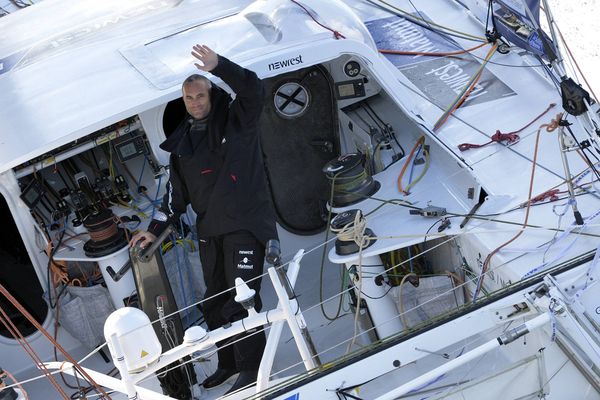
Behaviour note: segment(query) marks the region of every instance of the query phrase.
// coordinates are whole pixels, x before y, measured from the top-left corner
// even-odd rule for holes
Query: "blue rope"
[[[421,144],[418,149],[412,161],[410,171],[408,184],[410,184],[412,182],[413,174],[415,163],[418,158],[421,151],[423,147],[423,145]]]

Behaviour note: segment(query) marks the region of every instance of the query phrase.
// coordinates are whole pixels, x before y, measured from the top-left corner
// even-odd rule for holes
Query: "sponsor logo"
[[[544,53],[544,49],[542,41],[539,36],[538,32],[534,32],[529,36],[528,41],[529,46],[541,53]]]
[[[447,87],[457,95],[461,94],[463,89],[471,80],[472,76],[454,61],[450,60],[448,63],[438,68],[433,68],[427,72],[425,72],[425,75],[432,75],[438,78],[440,82],[444,83]],[[480,96],[488,93],[484,86],[480,85],[476,85],[469,95],[469,102]]]
[[[155,12],[159,12],[166,9],[175,7],[184,0],[154,0],[139,6],[133,6],[120,13],[115,13],[104,16],[104,15],[86,22],[49,39],[41,41],[28,49],[12,55],[5,59],[0,59],[3,65],[0,69],[0,75],[18,67],[22,67],[33,63],[43,58],[48,57],[67,46],[79,44],[86,44],[86,41],[91,41],[94,34],[117,25],[121,25],[130,20]]]
[[[478,60],[467,52],[462,58],[439,57],[431,57],[421,54],[410,56],[386,55],[391,63],[428,98],[434,100],[441,106],[445,107],[449,106],[469,83],[481,64]],[[367,22],[367,26],[379,48],[391,48],[419,53],[456,51],[461,46],[449,37],[441,37],[402,17],[390,17]],[[461,107],[466,107],[517,94],[486,68],[482,73],[481,78]],[[419,11],[418,16],[425,15]]]
[[[287,67],[304,63],[302,59],[302,55],[299,55],[299,56],[292,58],[275,62],[268,65],[269,70],[275,70]]]
[[[239,250],[238,253],[244,255],[253,255],[254,253],[254,251],[252,250]]]
[[[245,270],[253,269],[253,265],[248,257],[244,257],[239,263],[238,261],[237,268],[240,269],[247,269]],[[253,253],[253,251],[250,251],[250,253]],[[241,250],[240,253],[242,252]]]

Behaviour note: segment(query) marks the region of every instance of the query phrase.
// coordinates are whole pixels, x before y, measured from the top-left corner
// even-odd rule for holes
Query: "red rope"
[[[44,364],[43,361],[25,338],[6,313],[4,309],[0,308],[0,321],[19,343],[36,364],[36,365],[48,379],[49,381],[55,388],[61,397],[65,400],[69,400],[69,397]]]
[[[518,142],[520,138],[516,133],[510,133],[504,134],[497,130],[495,134],[492,136],[490,141],[483,144],[479,144],[463,143],[458,146],[460,151],[464,151],[468,150],[472,148],[478,148],[486,146],[491,143],[496,142],[500,143],[505,141],[509,144]]]
[[[473,301],[475,301],[480,290],[483,286],[484,278],[489,268],[492,258],[503,248],[517,239],[524,231],[526,229],[533,200],[532,194],[533,192],[534,179],[537,162],[540,134],[545,127],[546,132],[552,132],[558,128],[562,117],[563,113],[559,113],[550,123],[540,125],[537,131],[533,158],[528,193],[528,200],[523,223],[520,230],[510,239],[499,246],[490,253],[488,254],[483,263],[480,275],[480,279],[478,282]],[[555,104],[551,104],[550,108]]]
[[[561,193],[559,189],[551,189],[547,191],[542,193],[541,194],[534,197],[530,200],[530,203],[535,203],[543,201],[547,199],[550,199],[550,201],[554,201],[558,200],[558,194]]]
[[[309,15],[312,19],[312,20],[320,26],[332,32],[333,33],[335,38],[339,40],[340,39],[345,39],[346,37],[338,31],[331,28],[319,22],[304,6],[295,0],[289,0],[291,1],[295,4],[302,8],[308,16]]]
[[[12,295],[1,283],[0,285],[0,293],[42,334],[62,353],[66,360],[70,362],[85,379],[106,399],[110,400],[111,398],[107,393],[104,388],[98,385],[92,378],[78,363],[41,325]],[[45,370],[45,367],[42,363],[39,367]],[[7,322],[11,323],[10,318]],[[0,309],[3,315],[5,313]],[[5,314],[4,316],[5,320],[7,317]],[[6,325],[5,321],[2,322]]]
[[[517,143],[520,139],[518,133],[524,130],[530,126],[536,121],[546,114],[549,110],[556,106],[556,103],[551,103],[546,109],[545,111],[540,114],[534,119],[526,125],[518,130],[507,133],[503,133],[498,129],[495,134],[491,136],[490,141],[486,143],[482,144],[463,143],[458,146],[460,151],[465,151],[474,148],[480,148],[488,145],[495,142],[499,143],[506,142],[506,144]]]

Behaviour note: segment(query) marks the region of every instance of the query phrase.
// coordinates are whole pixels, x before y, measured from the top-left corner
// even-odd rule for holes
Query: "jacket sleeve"
[[[166,186],[166,192],[163,197],[160,209],[155,211],[154,216],[148,227],[148,231],[158,237],[168,225],[172,224],[176,226],[180,217],[186,210],[187,204],[189,203],[188,198],[187,189],[181,179],[175,163],[171,162],[170,176]]]
[[[247,126],[257,123],[263,108],[264,92],[262,81],[258,77],[255,72],[251,71],[240,66],[224,57],[219,54],[217,66],[210,72],[214,75],[222,79],[236,93],[236,98],[229,109],[241,120],[239,122]]]

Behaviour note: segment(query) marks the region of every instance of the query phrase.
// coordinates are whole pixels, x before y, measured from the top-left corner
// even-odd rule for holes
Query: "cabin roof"
[[[194,43],[204,43],[223,55],[245,65],[251,65],[274,54],[317,40],[335,40],[332,33],[319,26],[298,4],[285,0],[253,1],[247,0],[141,0],[124,2],[119,0],[84,0],[76,2],[49,0],[0,19],[0,156],[0,173],[42,154],[126,118],[180,97],[180,84],[186,76],[197,71],[189,51]],[[342,3],[302,0],[308,10],[328,25],[344,31],[347,37],[372,45],[370,37],[361,22]]]

